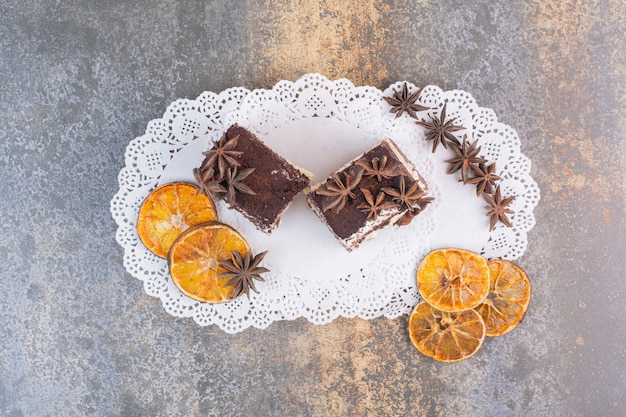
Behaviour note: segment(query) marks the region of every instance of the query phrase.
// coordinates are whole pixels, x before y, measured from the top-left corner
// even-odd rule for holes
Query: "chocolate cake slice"
[[[218,142],[214,143],[213,147],[204,153],[205,159],[199,168],[194,169],[194,176],[205,192],[217,200],[225,200],[230,207],[237,210],[252,222],[257,228],[266,233],[270,233],[279,223],[283,213],[297,194],[303,190],[311,183],[311,174],[297,167],[276,153],[254,134],[241,126],[233,125],[224,134]]]
[[[348,251],[355,249],[364,241],[375,236],[377,231],[391,224],[402,226],[407,224],[433,200],[425,195],[429,188],[414,166],[391,139],[385,139],[365,153],[354,159],[332,174],[323,182],[310,187],[305,192],[310,206]]]

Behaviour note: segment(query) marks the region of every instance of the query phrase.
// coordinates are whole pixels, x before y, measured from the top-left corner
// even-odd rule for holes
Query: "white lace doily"
[[[205,92],[195,100],[178,100],[170,105],[162,118],[150,121],[144,135],[129,142],[125,156],[126,162],[118,177],[120,189],[111,201],[111,212],[118,226],[116,239],[124,249],[124,266],[130,274],[142,280],[146,293],[160,298],[167,312],[177,317],[191,317],[200,325],[216,324],[226,332],[235,333],[250,326],[265,328],[274,321],[304,317],[314,324],[328,323],[339,316],[370,318],[382,316],[394,318],[407,313],[420,301],[415,282],[415,267],[427,252],[438,247],[459,247],[480,252],[489,258],[518,259],[526,249],[528,232],[535,224],[533,210],[540,198],[539,189],[530,175],[530,160],[521,153],[519,140],[513,128],[498,122],[493,110],[479,107],[471,95],[463,91],[443,91],[435,86],[424,86],[418,102],[431,109],[417,114],[426,120],[447,102],[447,113],[465,127],[468,140],[479,142],[482,156],[497,165],[503,196],[515,195],[511,228],[498,224],[491,233],[482,198],[475,197],[475,187],[461,184],[455,175],[446,174],[449,151],[442,148],[431,154],[431,143],[424,140],[424,130],[407,114],[395,119],[383,97],[401,89],[404,82],[396,82],[383,92],[373,87],[355,86],[346,79],[331,81],[318,74],[309,74],[294,82],[281,81],[270,90],[228,89],[220,93]],[[200,303],[185,297],[174,285],[169,277],[166,261],[151,254],[139,241],[136,231],[138,206],[156,185],[176,180],[193,181],[192,168],[198,166],[204,157],[200,154],[233,123],[238,123],[253,131],[274,149],[293,162],[315,174],[314,182],[322,181],[328,173],[386,137],[391,137],[414,163],[429,185],[429,194],[437,199],[408,226],[388,229],[350,254],[331,238],[330,232],[307,208],[302,195],[288,208],[280,226],[270,236],[259,232],[242,216],[218,202],[219,219],[232,225],[244,235],[256,252],[269,249],[264,265],[271,270],[258,285],[259,293],[219,305]],[[410,92],[417,92],[417,87],[407,82]]]

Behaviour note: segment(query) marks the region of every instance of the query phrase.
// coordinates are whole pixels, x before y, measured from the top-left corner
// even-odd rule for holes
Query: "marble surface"
[[[396,415],[429,416],[622,416],[626,405],[626,270],[625,266],[626,132],[626,4],[622,1],[464,1],[374,1],[187,1],[137,2],[6,0],[0,3],[0,205],[0,294],[0,416],[167,416],[174,415],[231,416],[327,416]],[[309,71],[383,88],[398,79],[465,90],[517,130],[542,192],[526,254],[519,261],[533,279],[533,298],[525,320],[511,335],[488,341],[472,359],[455,364],[440,364],[422,356],[412,347],[406,330],[408,319],[341,319],[320,327],[301,320],[274,323],[265,330],[251,329],[235,335],[167,315],[157,299],[146,295],[140,282],[125,272],[109,208],[128,141],[142,133],[148,121],[161,116],[170,101],[236,86],[267,89],[280,79],[295,79]]]

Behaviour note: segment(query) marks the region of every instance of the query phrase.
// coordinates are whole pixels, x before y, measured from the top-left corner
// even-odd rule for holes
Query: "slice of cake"
[[[279,223],[283,213],[295,197],[310,184],[311,174],[297,167],[276,153],[251,132],[241,126],[233,125],[224,134],[218,142],[214,143],[213,147],[204,153],[205,159],[199,168],[194,169],[194,176],[205,192],[215,199],[225,200],[231,208],[236,209],[252,222],[257,228],[266,233],[270,233]]]
[[[305,190],[309,205],[349,252],[359,246],[364,240],[374,237],[376,232],[390,224],[401,226],[407,224],[431,202],[432,198],[426,197],[427,185],[414,166],[391,139],[386,139],[333,173],[324,181]]]

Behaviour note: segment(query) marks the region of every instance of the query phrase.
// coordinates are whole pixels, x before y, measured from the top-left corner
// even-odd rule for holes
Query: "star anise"
[[[451,174],[461,170],[461,178],[464,183],[468,182],[470,170],[475,170],[479,164],[488,162],[486,160],[478,155],[480,151],[480,146],[477,146],[477,141],[468,143],[465,135],[462,143],[460,146],[454,143],[450,143],[450,147],[455,154],[454,158],[444,161],[450,164],[450,165],[446,173]]]
[[[401,175],[398,189],[387,187],[383,187],[382,190],[387,194],[391,196],[393,200],[400,205],[404,205],[408,208],[410,212],[414,212],[416,203],[426,194],[419,188],[419,182],[416,181],[407,188],[405,181],[405,177]]]
[[[429,123],[423,119],[415,123],[427,129],[426,140],[433,141],[432,152],[434,153],[440,143],[445,149],[449,143],[460,144],[457,138],[452,133],[466,128],[460,126],[454,125],[456,118],[446,120],[446,109],[447,103],[445,103],[442,109],[439,117],[429,114],[431,120]]]
[[[399,92],[394,91],[393,97],[382,97],[391,106],[390,113],[395,113],[397,118],[401,116],[404,112],[408,113],[410,117],[417,119],[416,111],[417,112],[430,109],[429,108],[416,103],[421,93],[422,89],[420,89],[416,92],[410,95],[409,94],[407,83],[404,83],[402,90]]]
[[[426,208],[426,206],[434,201],[434,197],[421,197],[417,202],[415,206],[415,211],[411,212],[412,211],[407,211],[403,216],[394,223],[394,225],[399,226],[405,226],[411,223],[414,218]]]
[[[235,204],[236,198],[236,194],[238,191],[243,193],[253,195],[257,194],[246,184],[242,181],[247,178],[256,168],[249,168],[243,169],[240,173],[236,167],[228,169],[226,174],[225,181],[227,187],[226,194],[228,202],[231,206]]]
[[[213,166],[212,167],[203,171],[202,169],[198,168],[193,168],[193,175],[196,180],[200,185],[203,192],[212,198],[214,198],[216,194],[222,193],[226,193],[226,188],[220,184],[221,180],[220,178],[216,178]]]
[[[495,183],[497,181],[502,180],[502,178],[495,174],[496,166],[495,162],[489,165],[485,163],[480,163],[477,167],[473,168],[475,176],[467,181],[467,184],[476,184],[476,195],[479,196],[484,193],[487,194],[492,194],[494,189]]]
[[[252,256],[251,252],[247,252],[243,257],[239,251],[231,250],[231,258],[220,262],[219,265],[227,271],[220,273],[219,277],[226,278],[230,278],[223,287],[234,286],[231,294],[231,298],[235,298],[244,293],[250,298],[250,289],[257,293],[254,280],[265,282],[265,279],[259,275],[270,271],[266,268],[259,265],[268,251]]]
[[[356,207],[363,212],[367,212],[368,216],[367,218],[368,220],[372,218],[376,220],[380,211],[386,209],[393,207],[392,203],[388,201],[384,202],[385,197],[385,193],[381,191],[377,194],[375,199],[369,189],[360,188],[365,198],[366,202]]]
[[[206,157],[203,163],[203,168],[209,169],[208,168],[217,166],[217,170],[220,178],[223,178],[228,167],[239,167],[240,165],[236,158],[244,152],[234,150],[238,143],[239,135],[237,135],[229,139],[226,138],[226,133],[224,133],[218,142],[210,149],[202,153]]]
[[[493,195],[487,194],[482,195],[489,205],[484,207],[488,210],[487,215],[490,219],[490,231],[492,231],[498,221],[499,221],[509,227],[513,226],[506,214],[514,214],[513,210],[507,208],[510,203],[515,199],[515,196],[510,196],[503,199],[501,196],[500,187],[499,185]]]
[[[423,211],[426,207],[427,206],[432,203],[435,199],[434,197],[423,197],[419,199],[418,198],[416,206],[414,208],[416,209],[415,214],[418,214]]]
[[[348,199],[354,199],[355,195],[353,192],[354,188],[359,184],[362,177],[363,171],[361,168],[356,168],[344,173],[344,180],[342,181],[338,173],[333,173],[325,186],[319,188],[315,193],[327,197],[322,206],[323,211],[332,210],[336,213],[343,209]]]
[[[372,158],[369,162],[365,160],[361,160],[357,162],[357,165],[361,167],[365,170],[364,175],[369,176],[376,177],[379,183],[384,178],[389,179],[395,176],[396,167],[394,163],[388,164],[388,159],[386,155],[381,156],[383,157],[376,157]]]

